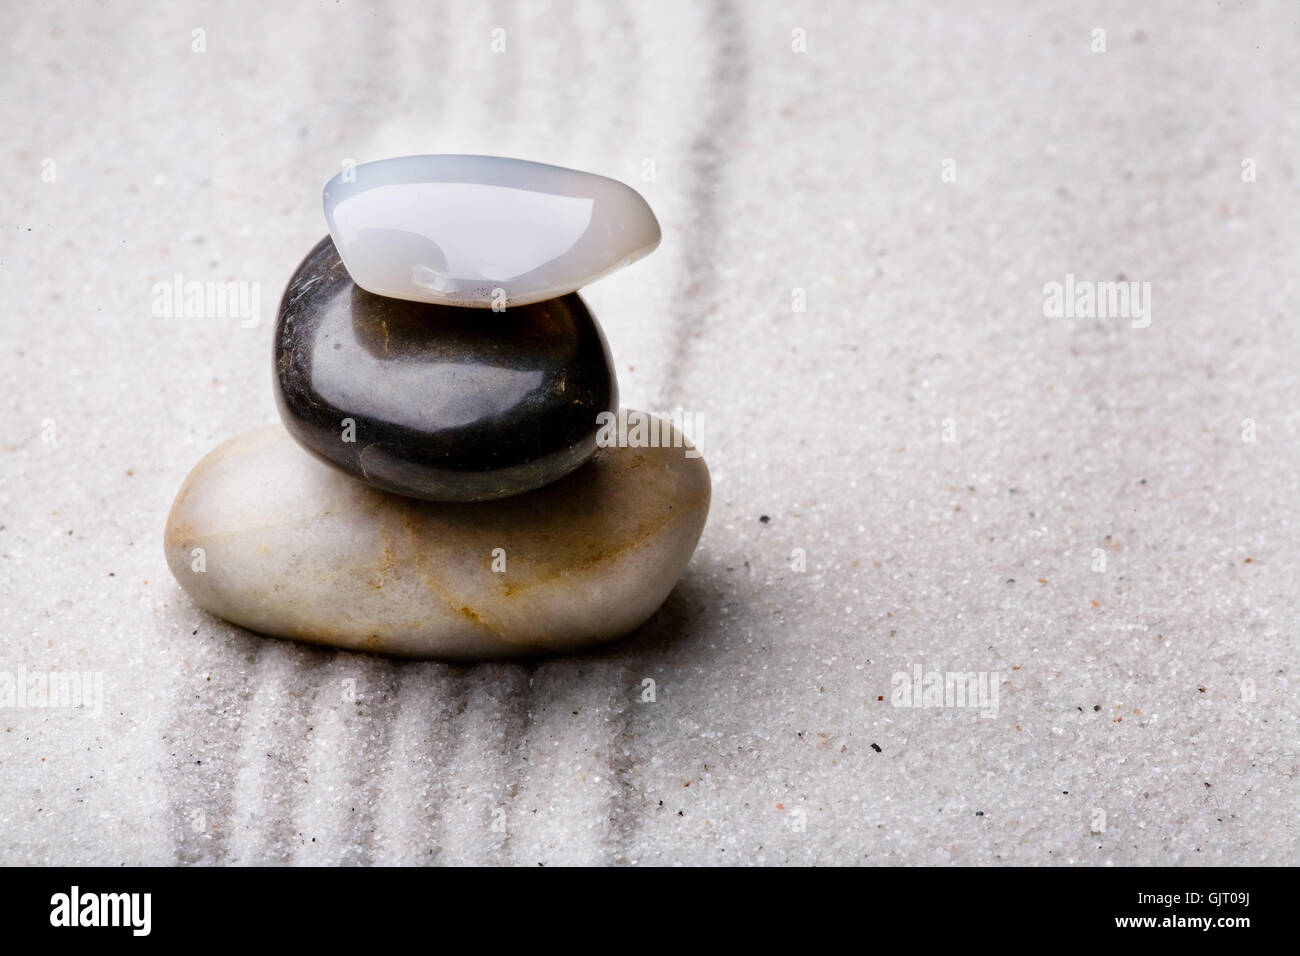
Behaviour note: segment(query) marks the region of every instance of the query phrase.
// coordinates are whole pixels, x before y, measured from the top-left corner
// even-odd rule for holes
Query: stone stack
[[[665,599],[691,557],[707,516],[711,486],[704,460],[665,422],[656,447],[605,445],[598,425],[619,410],[617,381],[604,334],[576,290],[655,249],[660,229],[644,198],[620,182],[572,170],[498,157],[416,156],[357,165],[327,183],[323,199],[330,235],[310,251],[286,286],[275,329],[274,382],[282,424],[265,427],[226,441],[194,466],[173,503],[165,534],[167,560],[180,585],[206,610],[262,634],[414,657],[480,659],[572,650],[621,636],[641,625]]]

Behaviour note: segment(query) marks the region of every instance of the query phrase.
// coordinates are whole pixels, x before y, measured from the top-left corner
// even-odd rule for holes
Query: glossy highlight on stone
[[[603,176],[534,162],[492,156],[426,155],[382,160],[348,168],[326,183],[323,196],[325,216],[331,236],[356,284],[374,294],[414,301],[477,308],[523,305],[568,294],[652,252],[661,240],[660,226],[645,200],[631,187]]]
[[[301,445],[325,461],[372,486],[395,493],[435,501],[477,501],[519,494],[555,481],[582,465],[594,454],[599,413],[617,409],[617,386],[607,345],[595,320],[577,294],[492,313],[379,297],[354,284],[328,236],[311,251],[290,280],[280,306],[274,345],[276,401],[285,427]]]

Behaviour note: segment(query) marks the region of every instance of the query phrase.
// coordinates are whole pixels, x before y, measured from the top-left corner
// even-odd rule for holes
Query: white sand
[[[5,400],[0,447],[0,670],[102,673],[103,716],[68,708],[0,707],[0,863],[289,863],[1300,863],[1296,687],[1298,526],[1297,246],[1300,241],[1300,37],[1293,4],[889,4],[704,5],[654,1],[620,16],[608,4],[452,5],[435,17],[425,4],[19,4],[11,11],[0,90],[6,176],[0,213],[0,373]],[[270,354],[276,301],[295,264],[325,232],[319,189],[344,161],[436,151],[508,154],[615,175],[642,190],[664,225],[660,251],[585,293],[612,341],[626,406],[697,411],[714,482],[713,513],[691,568],[661,613],[635,637],[603,653],[524,666],[407,664],[265,640],[199,612],[166,571],[160,537],[172,496],[192,464],[219,440],[274,418]],[[1151,321],[1044,318],[1044,284],[1078,280],[1151,282]],[[891,706],[891,674],[926,669],[997,673],[998,712]],[[187,280],[259,283],[261,318],[154,316],[152,287],[180,273]],[[1090,52],[1093,27],[1106,29],[1106,53]],[[806,29],[807,53],[791,51],[792,29]]]

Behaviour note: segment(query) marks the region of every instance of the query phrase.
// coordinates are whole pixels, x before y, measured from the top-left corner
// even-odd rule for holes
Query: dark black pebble
[[[295,272],[281,301],[274,342],[276,400],[284,425],[298,442],[324,461],[379,489],[428,500],[469,501],[506,497],[541,487],[577,469],[594,454],[598,413],[617,410],[617,386],[609,351],[599,326],[577,293],[500,312],[410,302],[372,295],[354,284],[328,236],[315,247]]]

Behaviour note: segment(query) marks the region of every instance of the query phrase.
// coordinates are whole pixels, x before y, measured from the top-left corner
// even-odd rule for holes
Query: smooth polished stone
[[[407,300],[480,308],[523,305],[568,294],[652,252],[661,241],[660,225],[641,194],[614,179],[566,168],[502,157],[454,155],[423,155],[382,160],[349,168],[326,183],[323,196],[325,215],[331,235],[357,285],[375,294]]]
[[[617,409],[617,383],[603,333],[576,293],[486,316],[466,309],[389,299],[366,292],[351,280],[328,236],[302,262],[283,296],[275,334],[275,394],[283,423],[304,447],[355,477],[384,490],[430,500],[473,501],[518,494],[554,481],[583,464],[595,452],[599,413]]]
[[[178,582],[201,607],[238,625],[263,634],[395,655],[467,660],[574,650],[614,639],[639,627],[664,601],[688,563],[706,520],[710,497],[709,473],[702,459],[686,456],[682,447],[602,448],[583,469],[530,494],[482,503],[432,503],[383,493],[354,481],[303,453],[278,424],[230,439],[200,461],[185,480],[168,515],[164,541],[167,562]]]

